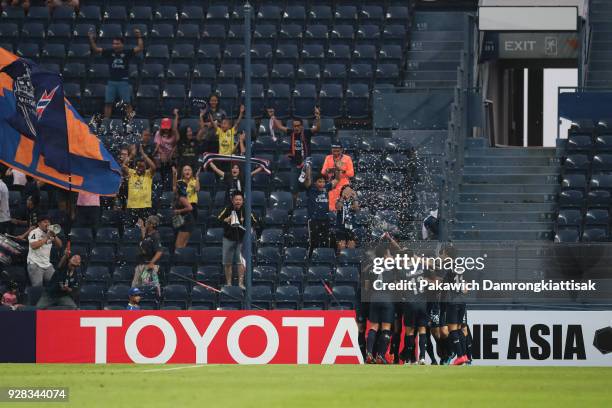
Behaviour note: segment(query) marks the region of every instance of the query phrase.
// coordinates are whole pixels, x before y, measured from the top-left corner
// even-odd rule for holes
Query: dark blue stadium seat
[[[138,89],[136,96],[136,102],[137,110],[140,115],[147,117],[153,117],[158,115],[159,109],[159,101],[160,95],[159,86],[155,85],[141,85]]]
[[[563,176],[562,183],[562,189],[577,189],[584,190],[586,187],[586,177],[582,174],[567,174]],[[610,185],[612,189],[612,178],[610,178]],[[595,181],[591,181],[592,186]],[[602,181],[606,179],[601,179]],[[595,177],[592,178],[595,180]],[[599,178],[596,180],[600,180]],[[604,188],[606,187],[601,187]]]
[[[286,44],[281,41],[290,41],[294,44],[302,37],[303,31],[301,24],[282,24],[278,32],[278,37],[281,42],[278,44]]]
[[[589,227],[584,230],[582,237],[582,242],[597,242],[608,241],[609,237],[608,231],[607,227],[601,227],[597,228]]]
[[[382,6],[369,4],[364,4],[358,12],[359,18],[362,21],[369,21],[378,22],[382,21],[385,16]]]
[[[610,191],[604,190],[590,190],[587,196],[587,207],[609,207],[612,201],[612,197]]]
[[[205,265],[216,265],[220,264],[222,260],[221,257],[221,247],[219,246],[217,247],[203,247],[201,250],[200,260],[200,264]]]
[[[296,307],[300,301],[300,292],[298,287],[293,285],[281,285],[276,288],[274,296],[276,303],[277,308],[281,305],[285,307],[292,305]]]
[[[119,230],[116,228],[101,228],[96,231],[96,244],[103,244],[118,245],[120,240],[119,235]]]
[[[198,305],[209,305],[213,308],[216,304],[216,294],[213,292],[203,287],[198,285],[193,285],[191,292],[191,306]]]
[[[294,285],[298,287],[302,287],[303,277],[303,273],[304,269],[300,266],[283,266],[279,272],[278,277],[279,284],[284,285]]]
[[[79,12],[78,17],[79,21],[96,23],[101,21],[102,17],[100,7],[96,5],[81,5],[79,8]]]
[[[196,280],[202,282],[209,284],[216,285],[220,282],[222,274],[221,268],[220,264],[212,265],[198,265],[196,272]]]
[[[208,9],[206,15],[206,20],[211,21],[225,22],[229,17],[229,11],[227,6],[216,4],[212,4]]]
[[[330,266],[319,265],[317,266],[312,266],[308,267],[306,275],[307,281],[312,282],[318,282],[321,280],[327,281],[332,279],[332,271]]]
[[[369,115],[369,94],[370,94],[368,85],[364,84],[349,84],[346,94],[346,113],[349,118],[367,118]]]
[[[105,300],[105,285],[101,284],[93,284],[85,284],[80,286],[79,291],[79,301],[85,303],[91,304],[95,304],[101,307]]]
[[[590,135],[576,134],[578,135],[569,135],[568,138],[566,147],[568,151],[572,152],[577,151],[589,151],[593,145],[592,140]]]
[[[286,242],[288,246],[305,247],[308,245],[308,231],[306,227],[293,227],[288,229],[286,236]]]
[[[283,21],[291,21],[302,22],[306,20],[306,14],[305,7],[302,5],[292,4],[288,4],[283,13]]]
[[[269,309],[272,302],[274,298],[270,287],[266,285],[257,285],[252,287],[251,292],[251,299],[254,304],[265,309]]]
[[[340,266],[336,268],[335,276],[335,280],[336,284],[346,285],[350,285],[356,288],[359,283],[359,269],[354,266]]]
[[[340,118],[343,114],[343,109],[342,105],[343,95],[343,90],[342,85],[336,84],[326,84],[328,83],[322,85],[319,95],[319,103],[322,115],[332,118]]]
[[[106,295],[106,299],[109,304],[123,305],[124,309],[128,302],[128,294],[130,287],[128,284],[115,284],[108,288]]]
[[[198,257],[198,251],[194,248],[188,247],[183,248],[176,248],[173,259],[175,265],[186,265],[192,267],[196,264]]]
[[[306,264],[307,260],[307,249],[300,247],[289,247],[284,249],[284,265],[294,265],[302,267]]]
[[[583,172],[587,170],[590,165],[590,161],[587,155],[583,154],[572,154],[568,155],[563,165],[564,171],[572,172],[577,171]]]
[[[111,278],[108,267],[104,266],[88,266],[83,276],[84,281],[90,283],[98,283],[104,285],[106,288],[110,282]]]
[[[280,250],[276,247],[261,247],[263,248],[258,248],[257,253],[257,265],[269,265],[276,266],[280,265],[282,259],[280,254]]]
[[[595,189],[612,190],[612,175],[608,174],[593,174],[593,175],[590,181],[590,188]],[[564,188],[565,186],[565,179],[564,181]]]
[[[244,35],[245,33],[243,24],[231,24],[229,27],[227,34],[228,39],[236,40],[240,40],[244,39]]]
[[[95,246],[92,250],[88,261],[90,264],[105,265],[111,267],[113,262],[115,261],[115,246]]]
[[[333,266],[336,259],[335,254],[335,250],[331,248],[314,248],[313,252],[310,260],[313,265],[322,265]]]
[[[134,267],[127,265],[120,266],[116,266],[113,270],[112,276],[112,280],[113,284],[123,283],[124,284],[131,284],[134,274]]]
[[[320,284],[318,285],[312,285],[304,287],[303,297],[302,295],[304,307],[310,306],[318,307],[316,308],[324,309],[329,299],[329,296],[323,286]]]
[[[294,116],[301,118],[313,118],[314,107],[316,103],[317,95],[316,86],[313,84],[296,84],[293,96],[294,106],[293,112]]]
[[[133,245],[124,245],[119,248],[117,255],[117,259],[123,262],[130,264],[137,264],[140,260],[140,256],[141,252],[139,246]]]
[[[572,209],[566,209],[564,208],[559,210],[557,221],[557,225],[580,225],[582,220],[582,216],[580,210]]]
[[[267,246],[280,247],[284,245],[284,235],[282,229],[276,228],[267,228],[263,230],[260,239],[262,246]],[[281,224],[273,224],[268,221],[269,213],[266,216],[266,220],[265,225],[283,225]],[[285,218],[289,217],[285,213]]]
[[[593,156],[592,163],[592,167],[593,171],[612,171],[612,154],[607,154],[601,153],[603,154],[597,154]],[[569,161],[569,156],[568,159]]]
[[[185,310],[189,301],[189,294],[185,285],[181,284],[171,284],[164,286],[162,291],[163,295],[163,306],[177,306]]]
[[[282,11],[280,7],[276,5],[264,4],[259,9],[256,15],[257,20],[261,21],[262,20],[266,20],[271,22],[276,23],[281,19],[282,15]]]
[[[107,24],[103,24],[100,26],[98,35],[101,40],[111,40],[115,38],[119,38],[123,37],[123,30],[120,24],[109,23]]]
[[[343,84],[348,76],[348,71],[347,66],[343,63],[326,63],[323,67],[322,76],[326,84],[337,83]]]
[[[187,21],[195,23],[201,22],[205,17],[203,8],[199,5],[184,5],[181,10],[180,15],[180,20],[183,22]]]
[[[271,288],[276,283],[277,279],[277,267],[269,265],[258,265],[253,268],[253,282],[258,285],[265,285]]]
[[[609,135],[598,135],[595,140],[595,145],[594,147],[596,152],[605,152],[612,151],[612,135],[607,134]]]
[[[38,59],[40,54],[40,47],[38,43],[21,43],[17,46],[16,53],[18,56],[31,59]]]
[[[182,110],[185,104],[186,93],[184,84],[167,84],[162,91],[162,112],[168,115],[172,112],[174,108],[178,108]]]
[[[313,4],[310,9],[308,15],[310,21],[323,24],[328,24],[332,22],[333,16],[332,10],[330,6],[325,4]]]
[[[334,16],[336,22],[340,22],[353,23],[357,18],[357,7],[352,5],[344,5],[340,4],[336,6]]]
[[[177,8],[174,6],[164,5],[160,5],[155,11],[153,15],[154,20],[158,21],[171,22],[175,23],[178,19],[178,15]]]
[[[269,202],[271,207],[276,208],[281,208],[290,211],[293,209],[293,198],[290,192],[284,191],[275,191],[270,194]]]
[[[225,285],[221,288],[221,292],[219,295],[219,301],[236,302],[242,302],[243,296],[243,292],[241,288],[237,286],[229,286]]]
[[[374,47],[380,42],[381,34],[381,29],[379,25],[375,24],[365,24],[360,26],[359,25],[355,34],[356,40],[356,46],[363,47],[365,46]]]
[[[585,219],[585,225],[609,225],[609,214],[607,209],[594,208],[590,208],[586,210]]]
[[[566,207],[581,207],[583,203],[584,196],[582,190],[565,190],[559,193],[559,205]]]
[[[358,301],[356,294],[355,287],[351,285],[337,285],[333,287],[332,292],[335,298],[340,302],[349,302],[354,303]]]

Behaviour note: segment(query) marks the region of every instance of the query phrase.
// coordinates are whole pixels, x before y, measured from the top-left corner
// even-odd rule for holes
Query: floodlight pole
[[[245,155],[245,210],[246,216],[245,225],[246,231],[244,243],[244,252],[246,273],[245,280],[246,291],[245,296],[245,309],[251,309],[252,257],[252,227],[251,216],[252,212],[251,159],[251,122],[252,118],[251,105],[251,21],[252,7],[247,0],[244,5],[244,24],[245,52],[244,61],[245,119],[246,123],[245,130],[246,132],[245,145],[246,150]]]

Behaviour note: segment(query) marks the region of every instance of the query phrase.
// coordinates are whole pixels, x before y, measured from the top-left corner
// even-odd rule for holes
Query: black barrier
[[[0,363],[36,363],[36,311],[4,311],[0,313],[0,325],[3,329],[2,336],[0,336]]]

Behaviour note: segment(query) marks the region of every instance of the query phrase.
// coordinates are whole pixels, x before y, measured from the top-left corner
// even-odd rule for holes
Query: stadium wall
[[[14,313],[0,313],[0,324],[13,328],[13,334],[0,338],[0,362],[73,363],[112,363],[255,364],[363,364],[357,341],[357,328],[352,311],[162,311],[158,312],[88,311],[45,311]],[[469,315],[470,327],[474,338],[473,347],[474,365],[612,366],[612,320],[609,311],[489,311],[471,311]]]

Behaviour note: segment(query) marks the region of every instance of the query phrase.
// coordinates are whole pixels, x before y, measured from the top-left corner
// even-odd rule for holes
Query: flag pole
[[[250,52],[251,46],[251,19],[252,7],[247,0],[244,5],[245,55],[244,59],[245,115],[246,122],[245,155],[245,211],[246,215],[245,226],[246,229],[244,253],[245,257],[245,285],[246,289],[245,298],[245,309],[251,309],[252,257],[252,230],[251,215],[252,209],[251,178],[251,122],[252,118],[251,105],[251,56]]]

